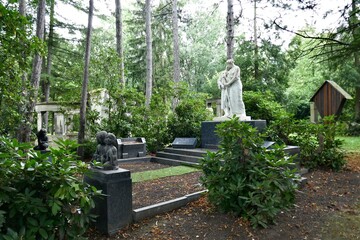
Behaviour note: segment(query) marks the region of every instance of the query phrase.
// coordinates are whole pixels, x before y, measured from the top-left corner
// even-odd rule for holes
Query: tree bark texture
[[[78,135],[78,143],[83,145],[85,137],[86,117],[87,95],[88,97],[87,91],[89,79],[89,69],[90,59],[91,41],[92,27],[92,23],[94,7],[93,0],[89,0],[89,4],[88,23],[86,39],[86,46],[84,64],[84,71],[82,87],[81,103],[80,110],[80,123]],[[80,147],[79,145],[77,153],[80,158],[83,159],[84,153],[84,149],[81,145]]]
[[[227,37],[226,41],[227,47],[227,59],[231,59],[233,58],[234,44],[234,19],[233,4],[233,0],[227,0],[228,5],[227,16],[227,23],[226,27],[227,31]]]
[[[145,11],[146,37],[146,46],[147,50],[146,55],[146,69],[147,67],[146,76],[146,96],[145,103],[146,107],[149,107],[150,105],[152,93],[152,75],[153,71],[152,60],[152,42],[151,21],[151,0],[146,0],[145,7]]]
[[[174,65],[174,82],[177,83],[180,81],[180,66],[179,47],[179,42],[178,25],[178,21],[177,4],[177,0],[173,0],[172,11],[173,32],[173,45]]]
[[[43,97],[43,101],[47,103],[49,102],[50,94],[50,89],[51,85],[50,81],[52,68],[52,63],[54,44],[54,12],[55,0],[50,0],[50,14],[49,31],[47,45],[48,45],[47,58],[46,73],[46,77],[43,81],[42,83]],[[48,118],[49,114],[47,111],[44,115],[44,119],[43,123],[45,123],[44,129],[48,130]]]
[[[257,39],[258,41],[257,32],[257,5],[256,7],[257,0],[254,0],[254,78],[257,82],[259,79],[259,55],[258,50],[259,52],[258,45]]]
[[[22,137],[21,141],[28,142],[30,141],[31,129],[32,124],[34,120],[33,117],[33,113],[37,99],[40,80],[42,65],[42,57],[40,53],[36,53],[33,60],[32,71],[30,82],[30,90],[28,94],[29,99],[28,102],[28,106],[26,110],[25,117],[26,122],[22,129],[24,132],[23,139]],[[39,0],[37,10],[36,33],[36,37],[43,41],[44,37],[45,13],[45,0]]]
[[[121,0],[115,0],[115,4],[116,8],[115,12],[116,24],[116,46],[117,52],[121,62],[120,63],[119,69],[120,71],[120,77],[119,81],[121,86],[124,87],[125,87],[124,65],[123,43],[122,26],[122,15]]]
[[[352,28],[353,41],[355,41],[355,39],[359,39],[360,31],[358,24],[359,24],[359,21],[357,17],[357,11],[356,0],[352,0],[352,7],[349,20],[350,21],[349,25],[352,26],[356,26]],[[355,88],[355,110],[354,108],[355,114],[355,120],[356,122],[360,122],[360,85],[358,84]],[[360,72],[360,54],[357,50],[354,53],[354,64],[356,69],[359,74]]]

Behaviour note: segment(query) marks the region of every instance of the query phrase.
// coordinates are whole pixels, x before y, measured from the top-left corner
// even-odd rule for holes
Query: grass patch
[[[322,230],[322,239],[326,240],[327,239],[345,240],[352,239],[359,239],[360,225],[360,205],[358,204],[352,209],[348,211],[337,214],[331,217],[325,222],[325,226]]]
[[[349,152],[360,152],[360,137],[340,136],[342,137],[335,137],[338,139],[342,140],[343,142],[342,148],[346,151]]]
[[[196,168],[185,166],[175,166],[177,167],[172,167],[155,170],[149,171],[139,172],[131,174],[132,182],[139,182],[151,180],[170,176],[182,175],[188,173],[195,172],[200,170]]]

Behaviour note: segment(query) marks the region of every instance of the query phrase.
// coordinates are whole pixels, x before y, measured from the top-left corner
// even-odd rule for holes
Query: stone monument
[[[242,92],[242,84],[240,76],[240,68],[234,64],[233,59],[228,59],[226,63],[226,69],[222,73],[218,81],[218,86],[221,90],[221,108],[224,112],[224,115],[220,117],[216,117],[211,121],[206,121],[202,122],[201,127],[201,148],[217,148],[220,142],[220,140],[215,131],[217,125],[233,117],[234,115],[239,118],[239,120],[247,123],[256,128],[260,132],[264,131],[266,127],[266,120],[251,120],[251,116],[246,116],[245,106],[243,101]]]
[[[95,200],[95,207],[92,214],[99,215],[94,224],[99,231],[106,234],[111,235],[115,233],[120,229],[128,224],[132,221],[132,184],[130,171],[125,169],[120,168],[116,165],[117,155],[117,140],[114,134],[101,131],[96,134],[97,144],[97,149],[93,156],[93,159],[98,162],[103,163],[103,167],[92,167],[91,172],[84,176],[84,181],[102,191],[105,196],[97,197]]]
[[[247,116],[246,115],[245,107],[242,96],[242,84],[240,76],[240,68],[234,64],[233,58],[226,61],[227,65],[226,68],[222,73],[218,81],[218,86],[221,90],[221,108],[224,112],[224,115],[221,117],[213,120],[224,120],[233,117],[234,114],[241,120],[251,120],[251,117]]]
[[[106,131],[101,131],[96,134],[97,146],[96,152],[94,153],[93,158],[94,160],[103,164],[102,170],[114,170],[118,168],[116,164],[118,150],[117,149],[117,140],[115,135],[111,133],[107,133]]]

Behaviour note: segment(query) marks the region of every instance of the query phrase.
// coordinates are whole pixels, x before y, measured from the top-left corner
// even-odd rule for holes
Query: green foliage
[[[17,5],[14,1],[10,1],[4,6],[2,1],[0,4],[0,116],[1,120],[0,125],[0,133],[15,136],[17,127],[22,120],[21,111],[24,111],[25,99],[24,92],[28,87],[22,80],[22,79],[30,69],[31,58],[34,52],[42,50],[42,43],[35,37],[31,33],[32,26],[28,18],[21,15],[17,9]]]
[[[175,109],[175,111],[170,117],[168,126],[172,139],[179,137],[196,137],[200,143],[200,139],[201,131],[200,133],[201,125],[202,121],[210,120],[213,116],[205,107],[205,101],[206,95],[194,93],[195,92],[187,92],[187,97],[183,97]]]
[[[245,123],[241,123],[238,118],[234,118],[217,126],[217,134],[222,138],[221,144],[218,152],[208,152],[207,156],[200,162],[204,173],[204,177],[202,177],[202,182],[209,191],[209,200],[222,211],[229,212],[233,212],[250,220],[253,226],[260,226],[264,227],[273,222],[277,213],[293,205],[296,187],[296,181],[295,170],[290,170],[293,161],[292,157],[285,156],[283,148],[278,145],[274,150],[268,151],[261,147],[263,140],[258,135],[257,131],[249,125]]]
[[[274,95],[277,102],[282,102],[285,90],[288,85],[288,77],[290,70],[294,67],[294,62],[289,60],[289,58],[286,53],[282,50],[280,45],[276,45],[268,40],[262,39],[258,49],[259,53],[258,57],[259,73],[258,79],[255,79],[254,73],[255,72],[254,44],[252,40],[246,40],[244,36],[242,36],[237,40],[238,44],[234,59],[236,64],[240,66],[241,70],[241,77],[245,91],[258,91],[262,92],[269,91]]]
[[[0,143],[0,176],[1,180],[0,185],[0,239],[79,239],[86,230],[89,225],[90,221],[95,218],[89,212],[94,206],[93,196],[100,194],[96,189],[83,182],[82,177],[88,171],[87,164],[77,160],[77,157],[73,149],[76,149],[76,144],[68,140],[57,142],[59,149],[51,149],[50,153],[42,154],[31,149],[30,145],[18,143],[16,140],[10,140],[1,136]]]
[[[276,102],[274,97],[272,93],[268,91],[264,92],[245,91],[243,94],[243,98],[246,109],[246,113],[254,119],[262,119],[268,122],[273,121],[287,115],[286,111],[283,108],[278,102]]]
[[[155,152],[164,148],[165,145],[169,144],[171,140],[168,129],[168,117],[170,110],[170,105],[165,93],[160,91],[163,89],[156,89],[160,92],[154,92],[151,99],[150,108],[141,107],[137,109],[136,113],[133,114],[134,119],[134,123],[132,126],[132,132],[133,136],[138,136],[145,137],[146,143],[147,151],[151,152]]]
[[[300,147],[301,151],[300,153],[301,163],[307,167],[312,168],[326,167],[337,171],[343,168],[345,164],[344,155],[340,148],[342,143],[340,140],[335,138],[338,126],[335,122],[333,117],[324,118],[324,123],[314,124],[306,120],[294,120],[289,117],[285,117],[271,123],[267,130],[267,134],[272,140],[290,145],[296,145]]]

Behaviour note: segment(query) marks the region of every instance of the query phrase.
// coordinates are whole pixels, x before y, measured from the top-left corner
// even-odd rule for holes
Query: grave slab
[[[172,144],[172,147],[175,148],[181,148],[192,149],[196,148],[197,143],[197,139],[195,138],[175,138],[175,139]]]

